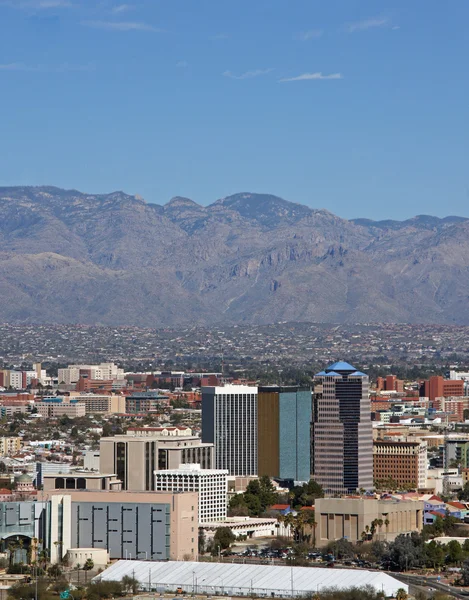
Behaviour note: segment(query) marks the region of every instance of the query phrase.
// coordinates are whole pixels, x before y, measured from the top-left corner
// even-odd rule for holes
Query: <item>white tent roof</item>
[[[408,586],[385,573],[356,569],[296,567],[228,563],[180,562],[162,562],[127,560],[119,560],[93,580],[120,581],[125,575],[135,577],[140,583],[143,590],[174,591],[181,586],[186,593],[226,594],[230,596],[246,595],[271,596],[272,594],[286,596],[298,596],[308,592],[315,592],[331,588],[345,589],[352,587],[372,586],[376,591],[382,591],[388,596],[393,596],[400,587],[408,591]]]

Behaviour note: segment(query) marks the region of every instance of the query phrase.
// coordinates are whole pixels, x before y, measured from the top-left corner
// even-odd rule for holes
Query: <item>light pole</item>
[[[224,595],[224,583],[222,577],[218,577],[219,580],[220,578],[221,584],[221,594]]]
[[[151,568],[149,569],[148,584],[148,591],[151,592]]]

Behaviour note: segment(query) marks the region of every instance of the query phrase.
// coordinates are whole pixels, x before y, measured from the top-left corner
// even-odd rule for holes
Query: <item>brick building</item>
[[[404,384],[403,380],[398,379],[395,375],[389,375],[384,378],[382,377],[377,377],[376,388],[377,392],[383,391],[390,392],[404,393]]]
[[[420,382],[420,397],[428,397],[430,401],[434,401],[437,398],[454,396],[459,397],[464,396],[464,380],[446,380],[441,376],[433,376],[428,379]]]
[[[391,479],[401,485],[410,485],[416,488],[424,488],[426,484],[427,454],[427,442],[418,440],[414,441],[375,440],[373,443],[373,472],[375,481],[380,481]]]

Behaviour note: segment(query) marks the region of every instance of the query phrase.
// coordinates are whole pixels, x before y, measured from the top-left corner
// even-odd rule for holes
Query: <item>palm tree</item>
[[[278,535],[281,524],[282,526],[285,522],[285,515],[284,515],[281,513],[280,512],[277,516],[277,535]]]
[[[381,534],[381,529],[384,523],[383,519],[379,518],[378,520],[377,518],[377,523],[379,534]]]
[[[306,523],[306,516],[304,512],[300,510],[297,514],[295,518],[295,522],[294,526],[295,532],[295,541],[300,542],[304,542],[304,526]]]
[[[307,525],[311,527],[313,536],[312,543],[313,543],[313,547],[316,547],[316,529],[317,525],[315,517],[315,512],[313,511],[308,511],[306,523],[307,523]]]
[[[390,522],[388,518],[386,517],[384,521],[384,524],[386,528],[386,535],[388,532],[388,528],[390,524]]]
[[[85,583],[87,583],[87,573],[88,571],[93,569],[94,567],[94,563],[92,559],[93,558],[88,558],[84,564],[83,567],[84,572],[85,570]]]
[[[285,527],[288,527],[288,532],[289,538],[291,538],[293,530],[295,523],[295,518],[292,512],[290,512],[286,515],[285,516],[284,521]]]

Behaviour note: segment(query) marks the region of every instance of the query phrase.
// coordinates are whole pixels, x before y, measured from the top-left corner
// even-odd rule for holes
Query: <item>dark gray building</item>
[[[329,492],[348,493],[361,489],[369,490],[373,488],[373,450],[371,412],[368,389],[369,385],[368,376],[345,362],[337,362],[316,375],[314,379],[313,421],[312,430],[312,469],[314,478]]]

